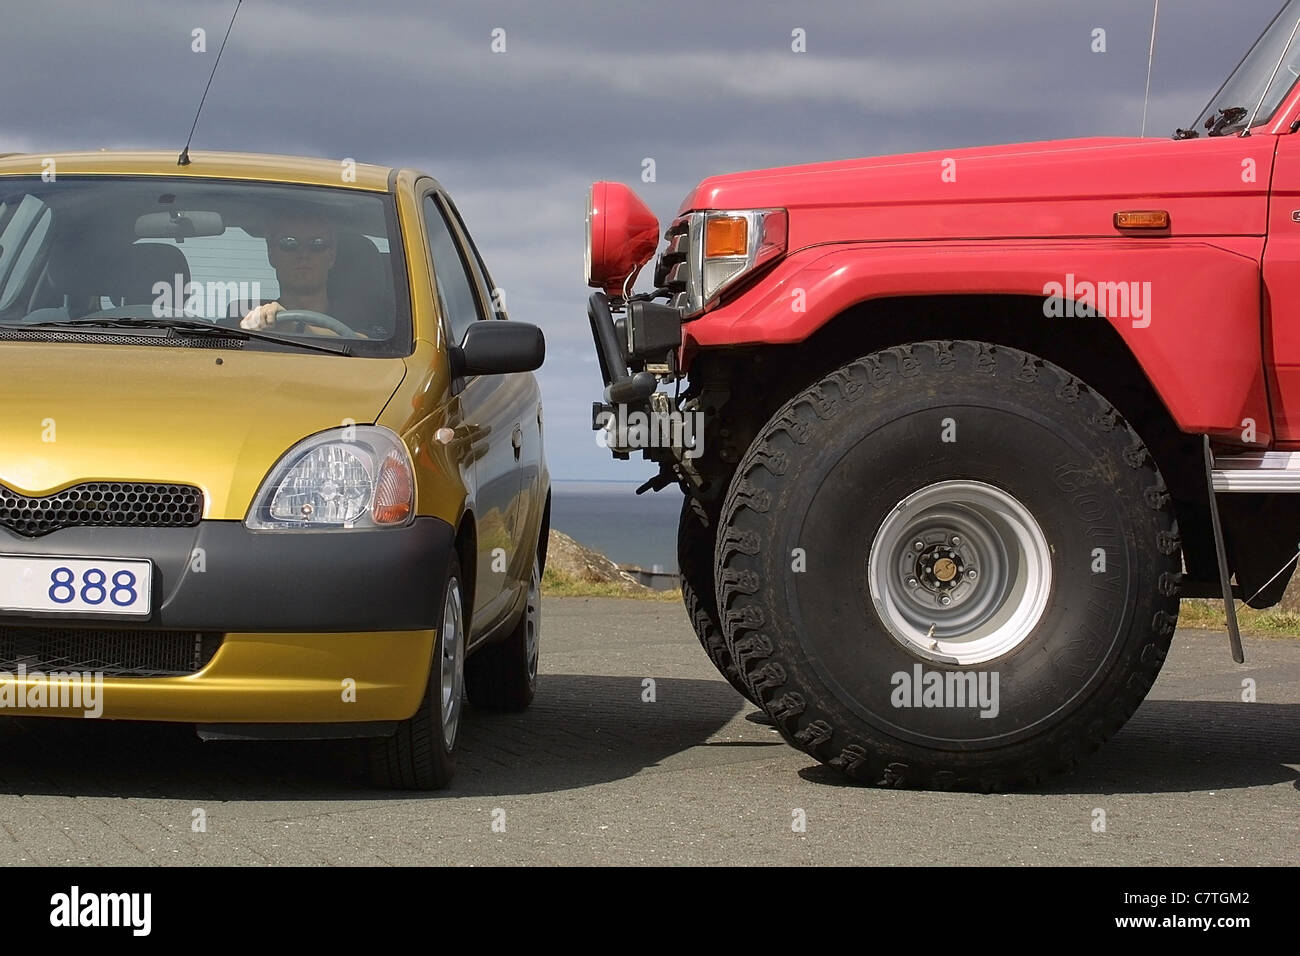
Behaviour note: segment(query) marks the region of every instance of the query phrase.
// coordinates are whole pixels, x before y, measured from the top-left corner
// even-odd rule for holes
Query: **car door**
[[[533,373],[519,373],[502,377],[508,380],[509,400],[515,408],[512,443],[520,474],[520,495],[514,508],[520,535],[531,529],[530,518],[539,521],[546,491],[542,439],[542,405],[539,385]],[[490,315],[497,320],[509,321],[505,292],[494,283],[479,250],[466,229],[454,202],[444,196],[448,210],[460,229],[471,257],[471,270]],[[526,586],[531,569],[531,542],[519,541],[519,562],[511,561],[510,572],[511,578]]]
[[[477,375],[457,381],[449,421],[457,432],[463,432],[474,480],[474,506],[478,549],[473,604],[473,636],[483,636],[505,618],[519,596],[519,582],[511,577],[511,566],[517,563],[521,523],[517,507],[521,483],[516,432],[518,424],[516,375]],[[474,259],[441,191],[432,186],[422,195],[421,206],[448,341],[459,344],[472,323],[490,320],[491,313],[470,265]]]

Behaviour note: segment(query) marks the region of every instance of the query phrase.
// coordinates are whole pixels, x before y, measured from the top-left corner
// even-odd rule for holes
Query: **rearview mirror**
[[[135,234],[137,238],[182,240],[186,238],[220,236],[226,230],[220,213],[200,211],[190,212],[168,211],[143,214],[135,221]]]
[[[532,371],[543,365],[545,353],[544,335],[539,327],[531,324],[508,320],[480,320],[469,327],[460,346],[450,349],[453,373],[458,376],[488,375]]]

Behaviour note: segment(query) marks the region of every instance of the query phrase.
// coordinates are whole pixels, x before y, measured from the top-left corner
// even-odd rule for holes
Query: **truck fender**
[[[687,357],[697,348],[802,342],[833,318],[862,303],[891,297],[989,294],[1043,297],[1045,322],[1072,324],[1099,321],[1079,312],[1090,302],[1126,343],[1180,429],[1210,434],[1240,444],[1247,419],[1254,423],[1254,443],[1267,444],[1272,440],[1260,332],[1260,239],[1234,240],[1241,252],[1198,239],[1103,240],[1027,241],[856,243],[813,246],[790,256],[732,301],[684,325],[684,352]]]

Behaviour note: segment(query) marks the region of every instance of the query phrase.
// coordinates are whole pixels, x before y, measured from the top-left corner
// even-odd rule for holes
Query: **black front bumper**
[[[52,615],[0,610],[0,624],[29,624],[47,627],[132,626],[137,628],[219,632],[337,632],[435,629],[439,624],[444,581],[455,531],[443,520],[425,516],[400,529],[306,532],[252,532],[241,521],[203,521],[189,528],[67,528],[36,538],[25,538],[0,527],[0,554],[145,558],[153,561],[153,612],[148,618],[101,615]]]

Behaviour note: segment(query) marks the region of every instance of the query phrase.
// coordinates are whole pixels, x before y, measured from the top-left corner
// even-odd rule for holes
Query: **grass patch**
[[[552,597],[607,597],[640,600],[681,602],[680,590],[675,589],[663,591],[646,588],[636,589],[626,588],[618,584],[604,581],[590,581],[549,566],[544,571],[541,586],[542,595]]]
[[[1238,602],[1236,611],[1240,629],[1244,632],[1275,636],[1300,636],[1300,614],[1290,613],[1274,608],[1263,610],[1252,609]],[[1222,602],[1208,599],[1191,599],[1182,601],[1178,623],[1179,627],[1222,629],[1226,627],[1226,618]]]

